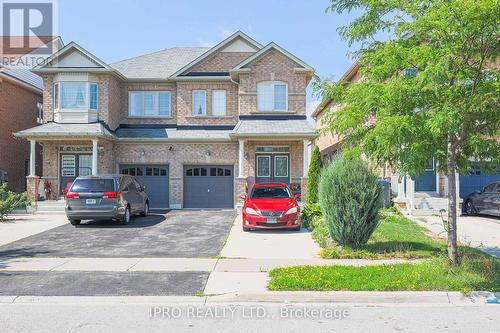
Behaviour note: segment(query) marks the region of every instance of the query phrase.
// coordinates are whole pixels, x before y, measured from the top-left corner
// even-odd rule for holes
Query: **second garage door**
[[[132,175],[138,180],[140,184],[146,187],[146,192],[148,196],[151,208],[169,208],[169,178],[168,165],[125,165],[120,168],[122,174]]]
[[[194,165],[184,166],[184,208],[234,208],[234,178],[232,166],[216,166],[208,165],[204,166]]]

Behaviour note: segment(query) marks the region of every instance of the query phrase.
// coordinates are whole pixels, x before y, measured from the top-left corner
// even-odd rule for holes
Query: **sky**
[[[65,44],[74,41],[107,63],[113,62],[171,47],[182,46],[213,46],[239,29],[264,45],[272,41],[283,47],[316,69],[316,74],[323,78],[339,79],[352,63],[351,55],[354,49],[349,49],[347,43],[341,40],[337,32],[337,28],[346,24],[355,16],[343,14],[325,13],[329,0],[204,0],[134,0],[87,0],[83,1],[69,0],[58,0],[58,30]],[[312,95],[309,88],[307,101],[308,115],[319,103],[318,98]]]

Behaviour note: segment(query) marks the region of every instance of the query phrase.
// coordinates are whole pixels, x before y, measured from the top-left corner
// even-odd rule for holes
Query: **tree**
[[[321,154],[318,147],[316,146],[312,153],[311,158],[310,164],[308,172],[307,196],[307,203],[310,204],[318,202],[318,187],[320,172],[323,166],[323,163],[321,158]]]
[[[328,130],[342,135],[345,139],[344,149],[351,148],[365,154],[378,163],[388,163],[403,174],[417,176],[423,172],[426,162],[432,158],[437,160],[439,170],[447,173],[449,187],[447,228],[449,261],[454,265],[459,265],[457,242],[457,224],[456,172],[466,172],[470,167],[470,159],[476,159],[483,168],[498,166],[500,150],[498,137],[500,125],[498,65],[500,6],[498,0],[400,0],[383,1],[363,0],[331,0],[327,10],[338,13],[361,11],[360,15],[349,24],[339,29],[340,36],[351,45],[355,43],[361,46],[356,56],[361,65],[360,73],[363,79],[353,84],[326,81],[316,83],[316,91],[325,98],[330,98],[344,107],[336,112],[330,112],[325,115]]]
[[[354,158],[340,154],[322,173],[319,186],[319,200],[324,219],[333,240],[340,245],[358,248],[366,243],[379,223],[379,211],[382,206],[382,189],[378,181],[378,177],[370,168],[367,163],[360,158]]]

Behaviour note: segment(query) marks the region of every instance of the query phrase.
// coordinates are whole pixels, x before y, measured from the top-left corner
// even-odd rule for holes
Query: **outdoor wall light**
[[[147,154],[146,153],[144,149],[143,148],[140,152],[140,156],[143,157]]]
[[[174,149],[173,145],[172,147],[171,145],[168,149],[169,151],[173,151]]]

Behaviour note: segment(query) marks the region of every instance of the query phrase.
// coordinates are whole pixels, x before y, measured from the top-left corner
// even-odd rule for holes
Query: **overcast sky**
[[[336,30],[340,26],[345,25],[353,16],[325,13],[325,9],[328,5],[328,0],[203,0],[98,0],[59,0],[58,5],[59,19],[58,28],[65,44],[73,40],[106,62],[112,62],[170,47],[181,46],[213,46],[237,30],[241,30],[262,44],[266,44],[273,41],[291,52],[316,69],[318,76],[339,78],[352,63],[351,52],[344,41],[340,39]],[[308,109],[309,113],[318,103],[317,98],[308,94]]]

